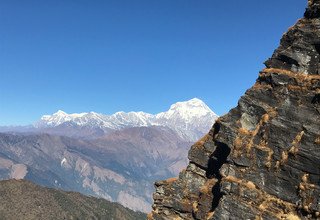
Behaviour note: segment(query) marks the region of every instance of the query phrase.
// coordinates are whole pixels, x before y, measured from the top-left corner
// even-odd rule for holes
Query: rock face
[[[320,214],[320,107],[320,0],[310,1],[304,17],[283,36],[280,46],[266,63],[267,68],[261,71],[255,85],[239,100],[239,104],[226,115],[218,119],[206,136],[193,145],[189,153],[190,162],[186,170],[182,171],[178,178],[157,182],[154,197],[153,211],[149,215],[149,219],[213,219],[217,220],[234,219],[320,219]]]

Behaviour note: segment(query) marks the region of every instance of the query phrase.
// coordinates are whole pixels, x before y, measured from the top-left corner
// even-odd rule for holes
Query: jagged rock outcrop
[[[304,17],[300,20],[284,34],[279,47],[265,64],[267,68],[261,71],[255,85],[239,100],[239,104],[226,115],[218,119],[206,136],[193,145],[189,153],[190,162],[186,170],[182,171],[178,178],[157,182],[154,197],[153,211],[149,215],[149,219],[161,220],[168,219],[212,219],[216,220],[233,219],[320,219],[320,74],[320,0],[310,1]]]

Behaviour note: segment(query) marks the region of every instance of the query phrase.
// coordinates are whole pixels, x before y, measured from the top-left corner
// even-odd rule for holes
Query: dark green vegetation
[[[89,197],[73,192],[67,192],[59,190],[42,187],[25,180],[6,180],[0,182],[0,220],[14,220],[21,219],[25,220],[36,219],[56,219],[96,219],[131,220],[146,219],[146,215],[142,213],[133,211],[118,204],[106,201],[107,200]]]

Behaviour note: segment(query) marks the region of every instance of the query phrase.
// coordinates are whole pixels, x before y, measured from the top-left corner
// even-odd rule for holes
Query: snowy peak
[[[109,130],[119,130],[124,128],[133,127],[164,126],[168,127],[176,132],[185,139],[189,139],[193,141],[199,138],[208,131],[218,116],[201,100],[197,98],[195,98],[188,101],[178,102],[172,105],[168,111],[154,115],[143,112],[128,112],[128,113],[121,111],[111,115],[106,115],[94,112],[84,113],[78,113],[68,114],[61,110],[51,115],[44,115],[39,122],[35,123],[35,127],[40,128],[53,128],[67,123],[73,126],[99,128],[106,131]]]
[[[217,116],[203,101],[197,98],[190,99],[192,100],[182,102],[178,102],[172,105],[171,105],[170,109],[166,112],[160,113],[157,116],[157,118],[163,118],[170,119],[174,117],[177,117],[182,118],[187,120],[196,117],[200,117],[204,116],[208,114]]]
[[[202,100],[195,98],[188,101],[182,102],[178,102],[175,104],[171,105],[170,109],[166,112],[160,113],[156,115],[157,121],[159,124],[167,126],[176,131],[179,135],[181,137],[186,140],[194,141],[198,139],[210,129],[214,122],[218,117]]]
[[[118,125],[118,127],[122,128],[129,127],[134,127],[151,126],[152,124],[152,120],[154,116],[150,114],[143,112],[131,112],[127,113],[122,111],[123,112],[118,112],[110,116],[110,120],[114,123]]]
[[[59,115],[61,116],[64,115],[67,115],[67,113],[61,110],[58,110],[57,112],[52,115],[60,116]]]
[[[46,115],[42,116],[40,122],[36,123],[36,126],[42,127],[43,126],[48,126],[52,127],[57,126],[63,123],[71,121],[75,121],[75,122],[80,118],[84,117],[90,113],[80,113],[68,114],[65,112],[61,110],[58,110],[57,112],[51,115]]]
[[[197,108],[204,109],[208,111],[211,111],[211,109],[201,100],[197,98],[194,98],[188,101],[180,102],[174,103],[176,104],[171,105],[170,110],[177,109],[188,109]]]

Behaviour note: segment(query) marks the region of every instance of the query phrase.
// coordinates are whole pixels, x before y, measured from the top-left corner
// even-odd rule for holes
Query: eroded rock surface
[[[261,71],[255,85],[239,100],[239,104],[226,115],[218,119],[208,134],[202,139],[193,145],[189,153],[190,162],[186,170],[182,171],[178,178],[157,182],[154,197],[153,211],[149,215],[149,219],[159,220],[172,219],[212,219],[216,220],[235,219],[319,219],[320,203],[320,81],[320,0],[310,1],[304,18],[300,19],[283,37],[280,46],[266,63],[267,68]]]

